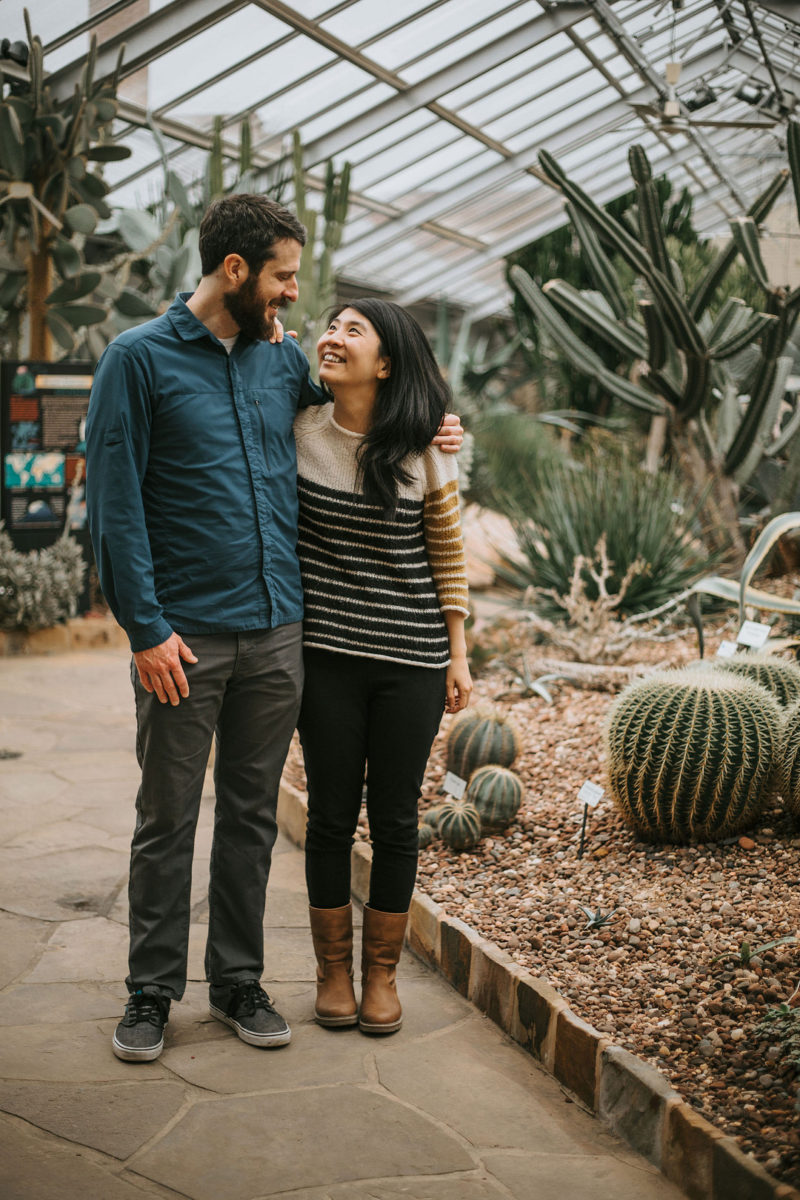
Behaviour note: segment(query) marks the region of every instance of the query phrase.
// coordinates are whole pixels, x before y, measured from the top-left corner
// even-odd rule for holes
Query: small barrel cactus
[[[418,826],[418,844],[420,848],[424,848],[430,845],[434,839],[435,835],[435,830],[431,824],[421,821]]]
[[[782,706],[789,707],[800,700],[800,666],[795,661],[772,654],[741,653],[731,657],[715,660],[715,666],[748,678],[766,688]]]
[[[506,828],[513,819],[520,807],[523,796],[522,780],[512,770],[492,763],[479,768],[471,775],[465,795],[465,799],[473,804],[479,813],[483,829],[489,832],[498,832]]]
[[[440,804],[433,806],[425,812],[421,814],[421,821],[427,824],[437,833],[439,829],[439,821],[446,805]]]
[[[730,836],[752,824],[775,785],[783,721],[781,709],[766,689],[729,671],[687,669],[659,673],[633,683],[621,693],[612,706],[605,732],[610,791],[624,818],[644,840],[664,842],[711,841]]]
[[[512,723],[497,711],[479,706],[475,709],[467,711],[454,721],[447,739],[447,769],[467,781],[475,769],[490,763],[507,767],[512,764],[518,753],[518,736]]]
[[[800,818],[800,702],[786,712],[779,775],[779,789],[787,808],[794,818]]]
[[[455,799],[442,806],[442,813],[439,822],[439,834],[450,848],[456,850],[465,850],[473,848],[481,837],[481,818],[475,807],[464,799]]]

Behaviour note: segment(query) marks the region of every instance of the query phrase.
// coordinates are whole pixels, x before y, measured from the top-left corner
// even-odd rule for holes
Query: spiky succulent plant
[[[787,808],[795,818],[800,817],[800,703],[797,703],[786,712],[785,717],[779,776],[779,789]]]
[[[713,841],[732,835],[753,824],[777,780],[783,722],[781,708],[765,688],[730,671],[685,669],[654,674],[627,687],[613,704],[605,729],[610,793],[626,821],[645,840],[664,842]]]
[[[718,660],[719,668],[744,676],[766,688],[783,707],[790,707],[800,699],[800,665],[789,659],[766,653],[742,653]]]

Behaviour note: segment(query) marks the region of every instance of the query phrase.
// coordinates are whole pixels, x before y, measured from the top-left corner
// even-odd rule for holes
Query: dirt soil
[[[775,1178],[800,1188],[800,1006],[800,953],[800,835],[778,799],[751,831],[720,843],[689,846],[654,846],[637,841],[607,795],[588,814],[583,857],[579,855],[584,807],[576,795],[586,779],[605,786],[601,729],[614,696],[559,681],[549,684],[554,699],[497,696],[519,686],[520,648],[506,635],[500,656],[488,660],[475,681],[475,699],[492,703],[513,718],[520,735],[521,752],[513,767],[523,779],[526,795],[517,817],[502,836],[485,836],[473,851],[455,853],[437,839],[420,853],[418,887],[452,915],[462,919],[536,975],[546,978],[579,1016],[661,1072],[689,1104],[758,1159]],[[645,647],[625,661],[679,666],[698,657],[694,634],[666,645]],[[445,716],[426,774],[420,811],[441,802],[447,732],[452,719]],[[304,789],[302,762],[296,741],[286,768],[289,780]],[[528,647],[525,659],[534,677],[542,647]],[[730,629],[709,638],[709,656]],[[609,915],[601,925],[589,926],[589,913]],[[793,939],[768,949],[759,948],[784,937]],[[789,1015],[777,1016],[781,1004],[790,1003]],[[359,836],[368,837],[363,817]]]

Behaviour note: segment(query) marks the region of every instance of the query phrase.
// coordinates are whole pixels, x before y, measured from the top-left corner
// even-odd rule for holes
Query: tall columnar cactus
[[[692,669],[660,673],[631,684],[613,703],[605,731],[610,792],[623,817],[642,839],[660,842],[716,841],[746,828],[754,823],[776,782],[783,725],[779,705],[763,687],[730,672]]]
[[[788,810],[796,819],[800,817],[800,702],[788,710],[784,726],[779,775],[779,790]]]
[[[335,300],[335,276],[333,270],[333,254],[340,244],[349,205],[350,179],[350,164],[345,162],[338,177],[331,160],[327,163],[323,204],[321,214],[307,203],[306,179],[303,163],[303,149],[299,133],[295,130],[293,134],[294,205],[298,218],[307,228],[307,241],[298,275],[299,299],[292,307],[290,317],[291,324],[296,325],[305,349],[314,365],[315,361],[314,348],[319,331],[319,321]]]
[[[479,705],[462,714],[454,721],[447,738],[447,769],[467,781],[478,767],[492,763],[508,768],[514,761],[519,751],[519,740],[514,724],[500,712],[486,706]]]
[[[665,243],[651,170],[643,148],[634,145],[629,152],[629,164],[636,187],[639,239],[590,198],[545,150],[538,155],[544,175],[567,199],[567,210],[603,300],[581,292],[556,279],[541,288],[517,265],[510,269],[511,280],[544,329],[565,352],[578,370],[597,379],[609,394],[641,410],[670,416],[674,438],[684,434],[688,423],[701,416],[717,438],[711,454],[702,439],[693,440],[693,455],[710,457],[709,476],[720,474],[733,484],[745,482],[757,467],[770,440],[792,359],[785,351],[800,313],[800,290],[771,285],[758,249],[758,223],[765,218],[788,181],[790,171],[782,170],[743,216],[732,222],[732,241],[717,256],[689,295]],[[707,310],[736,255],[740,254],[755,281],[765,294],[766,311],[759,314],[733,298],[722,305],[712,320]],[[560,315],[567,314],[631,360],[630,378],[611,371]],[[628,315],[609,251],[620,256],[642,281],[647,294],[640,301],[638,321]],[[800,122],[788,121],[789,164],[797,199],[800,195]],[[750,394],[744,414],[740,413],[738,393]],[[728,495],[724,508],[732,509]]]
[[[770,654],[752,654],[742,653],[718,660],[716,664],[719,668],[745,677],[766,688],[783,708],[789,708],[800,700],[800,667],[795,661]]]
[[[106,308],[92,297],[102,277],[97,269],[86,265],[82,254],[84,237],[93,231],[99,218],[111,216],[105,198],[110,188],[90,166],[129,157],[130,148],[110,142],[110,134],[117,110],[116,94],[121,58],[111,78],[95,81],[97,42],[93,36],[82,77],[71,96],[62,100],[53,95],[45,79],[42,40],[32,34],[27,9],[25,15],[29,44],[29,82],[0,80],[0,244],[4,253],[0,278],[0,312],[17,321],[23,306],[29,314],[30,330],[28,351],[31,358],[51,359],[51,336],[65,349],[72,349],[74,331],[105,320]]]

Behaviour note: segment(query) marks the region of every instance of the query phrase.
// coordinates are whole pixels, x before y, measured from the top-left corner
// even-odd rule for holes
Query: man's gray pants
[[[280,777],[298,713],[302,687],[302,624],[295,623],[270,630],[222,635],[185,635],[199,662],[183,664],[191,693],[176,706],[161,703],[144,689],[132,664],[137,716],[137,754],[142,773],[131,854],[129,890],[130,942],[128,989],[155,992],[179,1001],[185,990],[191,910],[191,878],[194,841],[206,768],[215,731],[217,740],[214,773],[216,802],[209,885],[209,921],[205,965],[207,979],[218,988],[261,977],[263,970],[263,917],[272,850],[277,832],[276,813]]]

